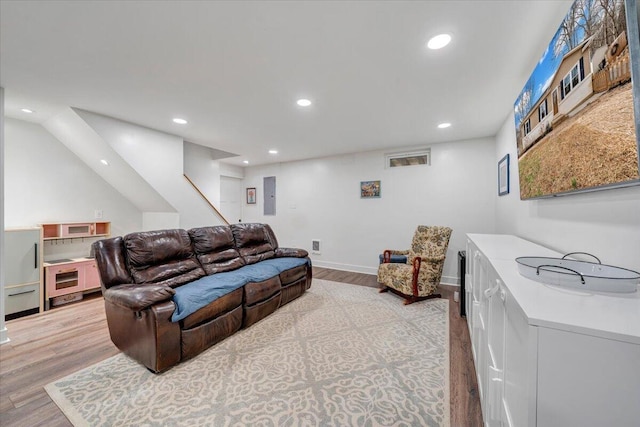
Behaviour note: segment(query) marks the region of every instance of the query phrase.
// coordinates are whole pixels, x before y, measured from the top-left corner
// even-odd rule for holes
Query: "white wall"
[[[5,118],[5,199],[5,227],[35,226],[42,222],[94,221],[95,210],[103,210],[103,221],[110,221],[112,235],[120,235],[139,230],[142,219],[141,212],[40,125],[11,118]],[[88,255],[89,242],[76,242],[67,243],[45,248],[52,250],[51,255],[71,256]]]
[[[213,159],[213,153],[212,149],[201,145],[191,143],[184,141],[184,150],[183,169],[185,174],[197,185],[200,190],[215,207],[220,206],[220,166],[218,161]]]
[[[506,234],[514,234],[561,252],[583,251],[596,255],[605,263],[640,271],[640,186],[564,196],[547,199],[521,201],[519,195],[518,170],[513,113],[506,120],[496,138],[496,150],[494,164],[506,154],[510,153],[510,194],[496,198],[496,232]]]
[[[232,165],[221,162],[219,165],[220,171],[220,175],[229,177],[234,178],[240,178],[240,179],[244,178],[244,168],[239,166]]]
[[[493,161],[495,150],[494,139],[486,139],[431,145],[432,165],[425,167],[418,166],[388,169],[384,167],[384,151],[380,151],[245,168],[244,187],[257,187],[257,205],[244,205],[244,222],[267,222],[273,227],[281,246],[300,247],[311,251],[311,239],[321,239],[322,254],[311,255],[315,265],[332,268],[375,274],[377,270],[378,256],[384,249],[408,249],[416,226],[421,224],[450,226],[454,230],[447,255],[443,277],[444,283],[457,283],[457,251],[464,249],[466,232],[492,233],[495,229],[493,195],[496,190],[496,172]],[[264,176],[276,176],[276,216],[263,216],[263,181]],[[359,183],[366,180],[381,180],[381,199],[360,199]]]
[[[110,145],[89,126],[79,114],[78,110],[71,108],[65,108],[42,123],[43,128],[64,145],[97,174],[131,202],[139,210],[143,212],[177,212],[174,208],[146,181],[139,175],[137,171],[116,153]]]
[[[222,224],[221,220],[183,176],[183,138],[112,118],[85,111],[78,110],[78,114],[124,159],[161,195],[179,212],[179,226],[186,229],[201,226]],[[159,228],[172,228],[173,224],[168,223]]]
[[[4,198],[5,176],[4,171],[5,158],[4,127],[4,88],[0,87],[0,224],[4,224],[4,213],[5,209]],[[5,313],[4,290],[5,281],[4,272],[4,255],[5,251],[4,244],[4,231],[0,235],[0,344],[3,344],[9,341],[5,324]]]

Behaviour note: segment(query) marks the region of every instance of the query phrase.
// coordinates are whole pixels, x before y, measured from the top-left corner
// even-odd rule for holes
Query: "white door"
[[[243,193],[242,188],[242,179],[224,176],[221,176],[220,185],[220,209],[222,214],[231,224],[241,222],[242,220],[242,197]]]

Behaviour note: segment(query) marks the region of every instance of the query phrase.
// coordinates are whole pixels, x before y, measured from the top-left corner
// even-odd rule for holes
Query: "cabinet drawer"
[[[45,275],[47,298],[50,298],[75,292],[82,291],[84,282],[84,268],[77,263],[55,266],[46,267],[46,275]]]
[[[40,307],[40,284],[37,283],[32,284],[17,286],[4,289],[5,313],[6,315]]]

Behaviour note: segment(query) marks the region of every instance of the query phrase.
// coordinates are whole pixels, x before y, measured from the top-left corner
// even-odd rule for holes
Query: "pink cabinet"
[[[84,290],[88,290],[99,289],[101,285],[99,273],[97,267],[95,260],[89,260],[84,263],[84,272],[85,270],[84,278],[85,276],[84,285]]]
[[[45,266],[46,298],[50,298],[82,291],[100,289],[100,278],[95,261],[94,259],[71,262],[61,264]]]
[[[82,291],[85,280],[84,276],[85,270],[81,263],[67,263],[63,264],[50,266],[45,267],[46,271],[45,277],[46,287],[46,297],[49,298],[72,293]]]

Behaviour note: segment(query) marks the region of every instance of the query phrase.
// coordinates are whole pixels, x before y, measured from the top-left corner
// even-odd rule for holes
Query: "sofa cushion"
[[[171,318],[172,322],[177,322],[187,317],[221,297],[245,285],[248,281],[243,275],[239,275],[235,270],[231,272],[224,272],[206,276],[177,288],[172,300],[176,303],[176,308]]]
[[[132,279],[127,268],[126,260],[123,249],[124,247],[123,238],[119,236],[118,237],[100,240],[92,244],[92,252],[95,256],[96,261],[100,274],[101,282],[105,289],[121,284],[131,283]]]
[[[190,238],[186,230],[175,229],[171,230],[152,231],[132,233],[124,236],[124,245],[130,272],[135,283],[142,284],[150,283],[157,284],[162,284],[173,287],[179,286],[205,276],[205,272],[198,262],[192,249]]]
[[[251,282],[258,283],[280,275],[284,271],[308,263],[309,259],[297,258],[277,258],[263,261],[259,263],[244,266],[236,270],[206,276],[177,288],[173,300],[176,305],[176,309],[172,316],[172,321],[177,322],[196,312],[222,296]]]
[[[229,226],[213,226],[211,227],[193,228],[188,231],[190,237],[193,243],[194,249],[198,260],[208,275],[233,270],[246,264],[235,247],[235,243],[233,234]]]
[[[234,309],[242,305],[243,297],[243,288],[239,288],[217,299],[183,319],[181,325],[183,329],[190,329],[217,317]]]
[[[280,292],[281,288],[281,284],[278,276],[276,276],[260,282],[249,282],[243,287],[244,291],[244,306],[250,306],[259,302],[263,301]]]
[[[239,224],[232,224],[231,227],[235,241],[236,247],[247,264],[253,264],[260,261],[274,257],[276,248],[274,245],[273,238],[266,228],[264,224],[248,223],[241,223]]]
[[[280,273],[280,280],[283,286],[294,282],[306,276],[307,272],[307,265],[299,265],[301,266],[294,267],[286,270]]]

